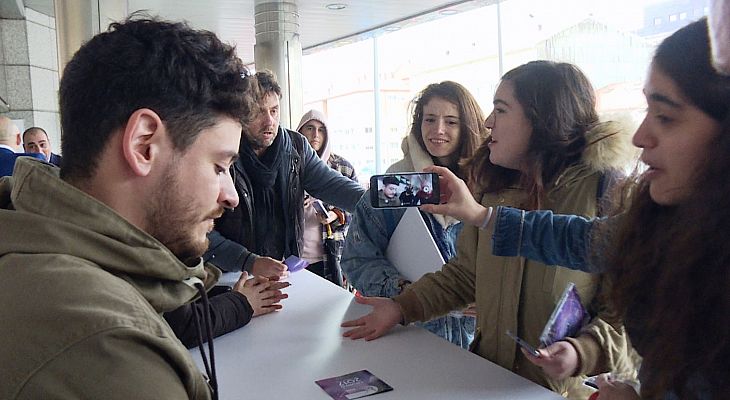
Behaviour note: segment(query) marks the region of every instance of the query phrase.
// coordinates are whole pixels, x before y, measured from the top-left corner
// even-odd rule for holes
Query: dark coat
[[[16,153],[8,149],[4,148],[0,148],[0,177],[12,175],[16,159],[19,157],[33,157],[45,161],[45,157],[39,153]]]
[[[275,211],[283,225],[284,239],[271,237],[257,238],[254,233],[253,218],[255,207],[249,175],[256,171],[245,171],[239,158],[234,165],[235,185],[239,198],[239,205],[233,210],[228,210],[215,223],[216,229],[209,234],[210,246],[203,258],[225,271],[250,271],[257,256],[270,256],[258,252],[265,247],[266,240],[284,240],[286,249],[292,254],[299,256],[304,223],[303,212],[304,192],[346,211],[353,211],[357,202],[364,192],[362,187],[331,168],[318,157],[303,135],[280,127],[278,134],[285,140],[283,149],[287,154],[280,167],[280,177],[285,177],[285,184],[278,186],[287,190],[281,209]]]

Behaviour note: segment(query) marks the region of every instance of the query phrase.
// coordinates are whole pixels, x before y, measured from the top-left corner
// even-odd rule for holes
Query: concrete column
[[[21,130],[33,126],[40,126],[48,132],[54,151],[60,150],[60,122],[58,110],[58,67],[56,47],[56,26],[54,17],[40,13],[22,6],[22,2],[6,1],[0,9],[0,96],[5,100],[5,104],[0,104],[0,112],[13,119]]]
[[[62,72],[65,66],[82,44],[98,33],[105,31],[111,22],[123,20],[128,14],[128,8],[125,0],[106,0],[102,3],[95,0],[55,0],[54,4],[56,13],[58,52],[59,56],[58,63],[58,69]]]
[[[257,71],[267,69],[274,73],[282,89],[281,110],[281,125],[291,129],[295,128],[303,112],[303,96],[301,71],[302,61],[302,50],[299,38],[299,18],[297,5],[292,2],[269,0],[256,0],[255,7],[255,25],[256,43],[254,49],[255,66]]]

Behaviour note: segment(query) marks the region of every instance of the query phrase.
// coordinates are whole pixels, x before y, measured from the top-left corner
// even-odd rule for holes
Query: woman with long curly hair
[[[627,183],[618,196],[616,216],[591,221],[580,217],[499,207],[494,212],[494,255],[521,256],[551,264],[556,263],[580,270],[605,273],[610,283],[610,299],[624,324],[634,347],[643,358],[638,393],[629,385],[602,379],[599,399],[726,399],[730,390],[730,250],[724,239],[730,229],[730,211],[724,207],[730,200],[727,175],[730,170],[730,77],[718,74],[711,66],[707,21],[703,19],[681,29],[663,41],[655,53],[644,89],[648,105],[647,115],[632,140],[642,151],[641,159],[649,168]],[[447,171],[439,170],[444,176],[448,204],[429,208],[479,225],[490,211],[470,200],[467,186]],[[567,362],[560,356],[542,348],[539,357],[526,356],[532,362],[546,369],[554,364]]]

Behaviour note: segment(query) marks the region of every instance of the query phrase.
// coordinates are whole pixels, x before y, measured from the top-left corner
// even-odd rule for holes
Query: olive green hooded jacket
[[[47,164],[30,160],[18,160],[13,176],[0,179],[0,329],[0,399],[211,399],[210,388],[186,349],[175,336],[161,316],[162,312],[173,310],[194,298],[198,293],[191,283],[205,278],[203,263],[187,267],[159,242],[124,219],[104,204],[61,180],[56,169]],[[206,288],[220,272],[213,270]]]

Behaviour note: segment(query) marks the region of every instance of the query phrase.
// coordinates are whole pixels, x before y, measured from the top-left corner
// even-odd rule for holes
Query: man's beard
[[[223,208],[202,215],[193,197],[185,194],[183,187],[174,171],[175,167],[171,164],[165,172],[161,184],[152,195],[152,203],[147,209],[146,214],[147,232],[168,248],[178,259],[187,264],[193,262],[204,254],[208,247],[209,242],[207,237],[200,241],[195,235],[194,228],[208,218],[221,215]]]

